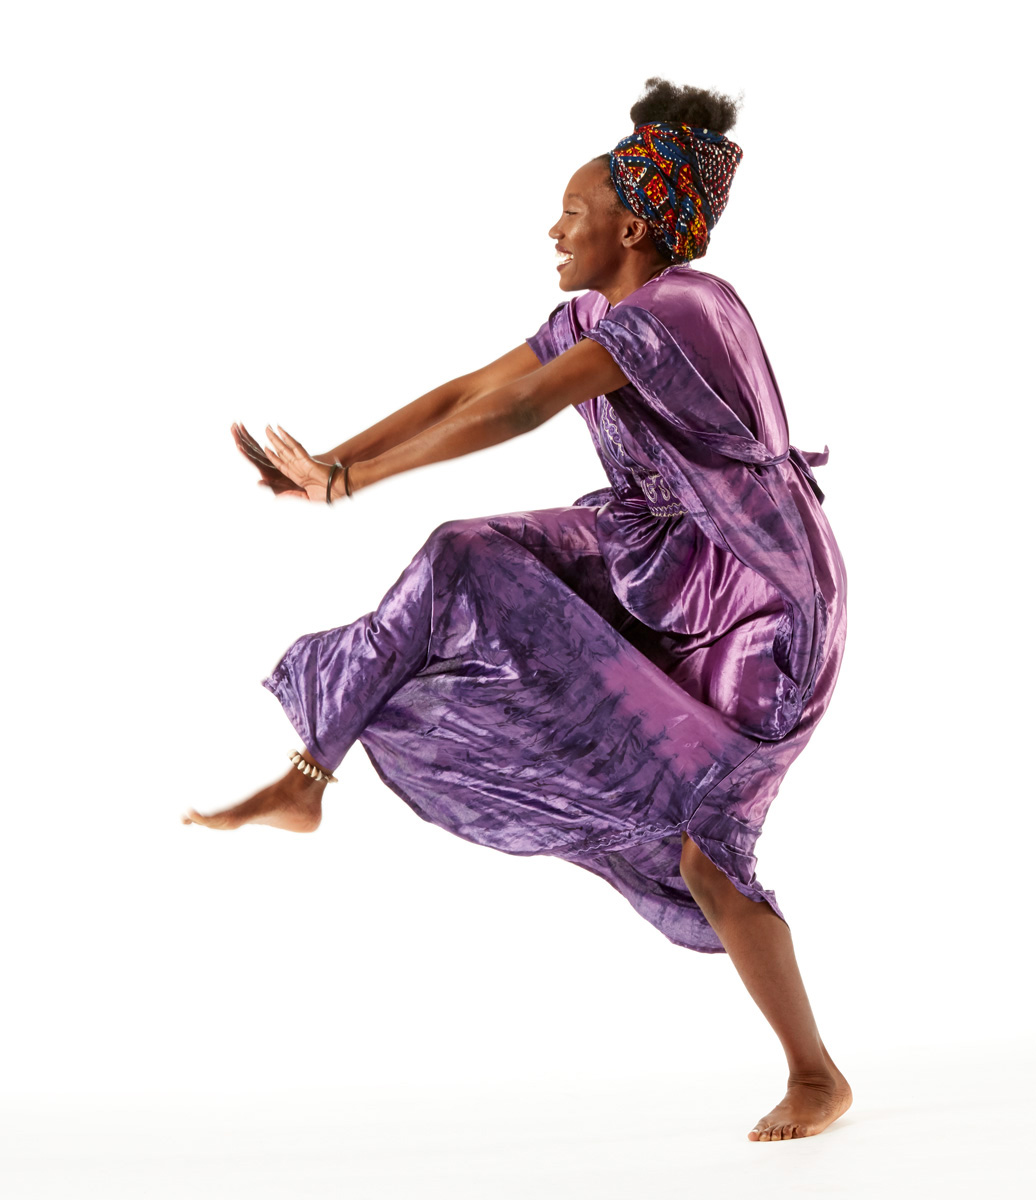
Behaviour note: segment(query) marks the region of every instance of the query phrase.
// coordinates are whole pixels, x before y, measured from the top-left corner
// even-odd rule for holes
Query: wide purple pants
[[[755,878],[754,844],[783,774],[805,744],[826,705],[841,658],[844,612],[835,611],[827,658],[801,724],[781,742],[764,742],[741,734],[696,695],[681,638],[651,630],[622,608],[612,589],[596,535],[594,507],[577,506],[445,522],[434,530],[375,610],[345,626],[299,638],[266,680],[315,761],[333,771],[358,739],[382,780],[421,817],[468,840],[516,855],[551,854],[606,878],[641,915],[677,945],[709,953],[724,949],[680,878],[681,832],[686,831],[741,892],[782,912]]]

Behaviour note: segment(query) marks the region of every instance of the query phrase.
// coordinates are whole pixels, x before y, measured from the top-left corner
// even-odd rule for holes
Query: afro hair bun
[[[646,93],[631,107],[630,114],[634,126],[650,123],[680,123],[725,134],[735,125],[743,94],[736,100],[712,90],[686,86],[680,87],[660,77],[650,77],[645,82]]]

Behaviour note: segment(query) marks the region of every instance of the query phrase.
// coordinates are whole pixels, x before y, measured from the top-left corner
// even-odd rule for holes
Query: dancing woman
[[[811,467],[827,460],[791,446],[782,399],[755,325],[731,284],[690,265],[704,255],[743,150],[727,138],[738,108],[728,97],[655,79],[631,111],[634,131],[572,175],[554,228],[561,291],[584,293],[557,306],[537,333],[494,363],[437,388],[326,454],[312,456],[285,430],[268,427],[266,449],[235,424],[234,439],[274,492],[328,503],[404,471],[486,448],[531,430],[572,405],[586,423],[610,483],[565,507],[446,522],[434,530],[375,610],[348,625],[299,638],[263,683],[276,695],[303,743],[284,777],[239,804],[209,816],[190,809],[183,821],[228,830],[251,821],[302,832],[318,827],[325,788],[351,745],[359,740],[380,778],[420,816],[464,838],[515,855],[556,855],[604,878],[674,944],[704,953],[727,953],[781,1043],[790,1069],[786,1096],[747,1136],[770,1142],[818,1134],[849,1108],[852,1092],[821,1041],[777,899],[757,881],[753,849],[778,786],[829,705],[846,642],[845,571]]]

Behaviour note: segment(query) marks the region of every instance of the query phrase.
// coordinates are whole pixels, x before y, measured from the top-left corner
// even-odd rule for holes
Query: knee
[[[733,885],[723,872],[709,859],[692,838],[684,832],[680,864],[680,874],[693,898],[703,908],[712,908],[719,902],[733,889]]]
[[[429,536],[425,545],[426,551],[437,555],[443,553],[456,556],[472,549],[478,549],[483,545],[488,527],[484,518],[450,519],[436,527]]]

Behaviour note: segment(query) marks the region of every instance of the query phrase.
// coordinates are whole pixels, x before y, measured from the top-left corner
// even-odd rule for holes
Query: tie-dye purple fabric
[[[827,708],[839,671],[845,639],[845,571],[809,465],[825,459],[790,447],[781,397],[751,317],[727,282],[680,262],[613,307],[595,291],[559,305],[529,343],[544,363],[588,335],[610,350],[631,384],[579,406],[611,485],[580,496],[572,506],[446,522],[433,531],[376,609],[346,626],[298,639],[266,681],[316,761],[333,770],[358,739],[382,780],[420,816],[467,840],[514,854],[554,854],[604,878],[673,943],[706,953],[724,949],[680,878],[681,832],[686,832],[742,893],[782,911],[756,878],[754,847],[779,784]]]

